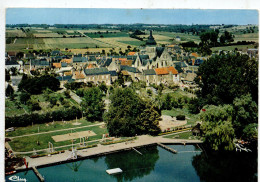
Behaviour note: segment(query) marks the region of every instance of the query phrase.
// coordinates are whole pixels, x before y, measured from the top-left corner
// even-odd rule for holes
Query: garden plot
[[[81,138],[86,137],[94,136],[96,135],[93,131],[87,130],[89,131],[84,131],[71,133],[60,135],[58,135],[52,136],[52,139],[56,142],[64,141],[69,140]]]

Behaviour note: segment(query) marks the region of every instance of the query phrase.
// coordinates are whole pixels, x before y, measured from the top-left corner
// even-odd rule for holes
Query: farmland
[[[144,45],[149,35],[149,31],[145,29],[145,35],[137,35],[138,37],[143,39],[143,41],[129,37],[134,32],[126,30],[120,31],[119,29],[93,28],[88,29],[70,28],[59,28],[53,27],[45,28],[25,27],[23,28],[10,28],[6,29],[6,51],[17,51],[15,52],[30,50],[64,49],[67,48],[73,53],[98,52],[105,50],[107,53],[112,47],[117,54],[120,50],[124,51],[130,45],[132,48]],[[153,36],[157,43],[162,45],[180,43],[189,41],[193,41],[198,44],[200,41],[200,35],[194,35],[190,32],[186,33],[163,31],[153,31]],[[258,27],[252,26],[235,26],[231,28],[213,27],[210,28],[219,28],[220,34],[221,36],[225,30],[230,31],[234,36],[234,42],[243,41],[251,41],[258,42]],[[252,45],[237,46],[229,46],[212,48],[213,51],[221,50],[233,50],[237,47],[239,49],[244,49],[248,47],[252,48]],[[180,41],[176,40],[177,35],[180,37]]]

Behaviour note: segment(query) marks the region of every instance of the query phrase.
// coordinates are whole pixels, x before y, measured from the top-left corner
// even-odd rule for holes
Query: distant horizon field
[[[51,28],[47,29],[39,28],[33,28],[28,32],[24,33],[21,29],[12,29],[6,28],[6,38],[8,38],[8,44],[6,44],[6,51],[16,51],[14,52],[24,51],[33,50],[62,49],[68,48],[73,51],[80,52],[100,52],[104,49],[107,50],[114,48],[118,53],[120,48],[123,52],[129,46],[133,47],[137,47],[144,44],[147,39],[149,35],[149,31],[143,31],[147,34],[138,36],[145,39],[142,41],[129,37],[129,32],[122,31],[113,29],[86,29],[72,28],[68,29],[64,28]],[[193,35],[190,33],[180,33],[165,31],[153,31],[153,35],[155,39],[158,44],[176,44],[188,41],[194,41],[195,43],[199,43],[200,39],[198,35]],[[258,43],[259,41],[258,33],[241,33],[239,27],[236,29],[231,29],[235,35],[234,42],[241,41],[253,41]],[[224,47],[212,48],[213,51],[221,49],[228,50],[232,50],[234,47]],[[174,40],[178,35],[181,39],[181,41]],[[74,35],[78,36],[81,35],[82,37],[69,37]],[[63,33],[67,37],[63,39]],[[88,37],[83,37],[84,33]],[[35,36],[39,38],[33,38],[32,36]],[[99,37],[103,34],[103,38]],[[221,29],[222,32],[226,29]],[[239,47],[246,47],[244,46],[236,46]]]

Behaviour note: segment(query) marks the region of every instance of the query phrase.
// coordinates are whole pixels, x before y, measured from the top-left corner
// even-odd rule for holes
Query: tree
[[[160,129],[158,126],[161,114],[159,109],[153,104],[149,101],[145,101],[140,98],[133,90],[129,88],[121,89],[114,89],[113,93],[110,97],[111,103],[108,111],[105,115],[105,119],[110,136],[133,136],[141,134],[150,134],[155,135],[159,133]]]
[[[48,88],[54,91],[57,91],[59,88],[60,84],[59,80],[52,76],[48,75],[43,75],[43,76],[31,78],[23,79],[22,80],[18,86],[19,90],[22,91],[26,91],[31,94],[38,94],[42,93],[42,91]]]
[[[250,56],[237,54],[218,55],[210,58],[202,64],[199,67],[195,81],[201,89],[197,94],[200,99],[204,99],[207,104],[232,104],[234,99],[243,95],[250,93],[252,96],[253,101],[257,103],[258,97],[258,65],[257,61],[253,59],[249,59]]]
[[[8,81],[6,82],[10,81],[10,75],[9,70],[8,72],[6,68],[5,71],[5,81]]]
[[[91,121],[101,121],[102,119],[103,114],[105,110],[104,107],[105,107],[104,102],[102,99],[103,95],[102,91],[98,88],[96,87],[92,87],[87,89],[86,89],[81,105],[84,110],[85,115],[88,120]]]
[[[6,90],[4,91],[6,91],[5,95],[8,97],[12,96],[14,94],[14,90],[12,86],[9,84],[8,83]]]
[[[234,110],[233,115],[233,124],[235,131],[237,137],[253,138],[255,134],[254,131],[255,131],[253,127],[258,123],[258,108],[257,104],[253,101],[251,96],[249,93],[248,95],[244,95],[239,98],[235,98],[234,102],[233,103]],[[252,134],[252,137],[249,135]],[[253,130],[253,134],[252,132]]]
[[[19,97],[21,103],[26,104],[27,101],[29,100],[31,95],[29,93],[25,92],[21,92],[21,93]]]
[[[12,73],[12,75],[17,75],[18,73],[18,71],[16,67],[11,67],[10,70]]]
[[[232,124],[232,115],[233,109],[231,105],[217,106],[216,106],[211,105],[203,108],[207,111],[200,113],[200,117],[202,121],[202,123],[201,128],[204,135],[204,143],[212,149],[215,150],[232,150],[234,149],[234,145],[233,140],[235,136],[235,133]]]

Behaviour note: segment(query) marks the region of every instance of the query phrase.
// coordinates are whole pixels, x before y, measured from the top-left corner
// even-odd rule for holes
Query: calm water
[[[191,145],[181,146],[183,145],[167,145],[178,151],[178,154],[173,154],[157,146],[137,149],[144,155],[141,155],[134,151],[129,151],[112,154],[106,156],[83,160],[72,163],[64,164],[43,168],[38,168],[39,172],[45,177],[46,182],[65,182],[73,181],[78,182],[89,181],[97,182],[132,181],[149,182],[153,181],[158,182],[165,182],[169,181],[180,182],[191,182],[204,181],[208,182],[227,181],[257,181],[256,177],[257,163],[255,158],[247,158],[243,157],[244,160],[231,159],[234,157],[240,157],[235,155],[221,157],[225,160],[221,160],[215,156],[207,156],[203,153],[199,152],[199,149]],[[28,171],[15,174],[21,178],[25,178],[28,181],[38,181],[33,171]],[[107,169],[118,168],[118,167],[122,169],[123,173],[113,175],[109,175],[105,172]],[[11,181],[7,179],[11,176],[7,176],[5,181]]]

